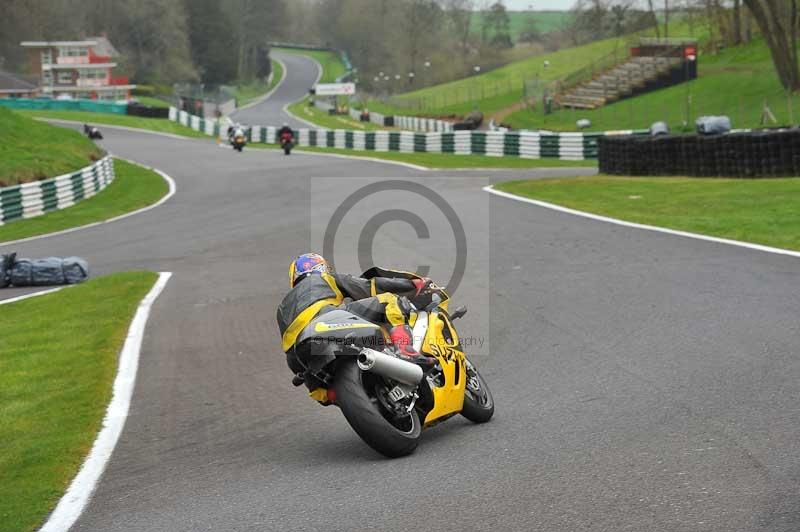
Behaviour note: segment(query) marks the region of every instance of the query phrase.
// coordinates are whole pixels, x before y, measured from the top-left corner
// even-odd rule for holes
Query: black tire
[[[285,155],[290,155],[292,147],[293,146],[287,145],[284,146],[284,151]]]
[[[376,384],[382,382],[379,377],[360,371],[353,356],[352,360],[342,360],[338,368],[335,378],[336,403],[340,408],[349,424],[362,439],[373,449],[386,456],[392,458],[409,455],[415,450],[420,440],[422,427],[417,411],[413,408],[407,419],[402,419],[406,426],[401,428],[390,422],[387,418],[388,413],[377,399],[371,396],[367,389],[373,389]]]
[[[494,404],[491,392],[485,381],[476,368],[467,360],[468,369],[467,373],[468,377],[467,387],[465,391],[464,402],[461,413],[465,418],[475,423],[484,423],[488,421],[492,418],[494,411]],[[477,388],[474,383],[478,384]]]

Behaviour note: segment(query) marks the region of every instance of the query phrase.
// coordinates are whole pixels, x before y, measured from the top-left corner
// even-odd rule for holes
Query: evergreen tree
[[[187,0],[185,5],[188,16],[189,38],[192,58],[204,83],[215,85],[224,83],[236,79],[239,62],[240,49],[236,31],[226,9],[224,10],[219,0]]]

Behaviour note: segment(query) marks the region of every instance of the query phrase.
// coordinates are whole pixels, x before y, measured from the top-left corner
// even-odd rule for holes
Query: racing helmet
[[[289,268],[289,275],[290,287],[294,287],[297,281],[311,274],[320,274],[330,272],[331,269],[327,261],[320,255],[313,253],[307,253],[300,255],[291,262]]]

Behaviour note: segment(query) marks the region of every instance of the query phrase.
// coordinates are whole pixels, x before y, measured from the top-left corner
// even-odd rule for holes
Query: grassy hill
[[[86,166],[103,155],[101,150],[79,132],[49,125],[32,119],[0,106],[0,187],[57,176],[77,170]]]
[[[512,40],[516,42],[521,32],[527,27],[528,22],[532,17],[535,21],[536,27],[540,33],[544,34],[563,27],[572,19],[573,15],[567,11],[508,11],[510,25],[510,29]],[[488,12],[482,11],[475,14],[472,20],[472,26],[471,30],[473,34],[479,35],[481,30],[482,21]]]
[[[673,130],[681,129],[688,113],[689,129],[693,129],[694,120],[699,116],[724,114],[730,116],[734,127],[759,127],[763,105],[765,101],[781,125],[796,124],[800,115],[800,96],[787,97],[779,82],[767,46],[759,39],[748,44],[724,50],[715,56],[701,54],[698,58],[698,79],[682,84],[611,104],[592,111],[563,109],[548,115],[544,115],[540,105],[534,110],[521,110],[507,117],[506,122],[516,128],[540,128],[558,130],[574,130],[577,118],[589,118],[592,122],[592,130],[645,128],[655,121],[665,120]]]
[[[536,89],[536,79],[539,85],[558,80],[618,50],[625,50],[641,36],[654,36],[654,29],[618,38],[600,40],[584,45],[529,57],[482,74],[394,96],[387,103],[369,102],[370,109],[387,114],[411,114],[436,116],[453,115],[463,115],[477,109],[487,115],[513,106],[521,101],[524,94]],[[669,33],[675,37],[691,35],[684,24],[671,24]]]
[[[486,73],[402,94],[392,98],[389,106],[373,102],[369,103],[370,108],[380,112],[400,114],[460,115],[468,113],[477,108],[486,113],[503,109],[519,101],[523,94],[523,84],[538,78],[544,80],[556,80],[612,52],[619,46],[624,46],[624,40],[615,38],[597,41],[583,46],[535,56],[514,62]],[[549,61],[549,66],[544,66],[544,61]]]

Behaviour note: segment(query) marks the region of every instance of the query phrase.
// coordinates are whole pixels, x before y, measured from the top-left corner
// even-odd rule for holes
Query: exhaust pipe
[[[421,380],[423,376],[423,371],[421,367],[411,362],[405,361],[393,356],[368,348],[363,348],[357,357],[357,364],[362,371],[370,371],[380,375],[409,385],[416,386]]]

